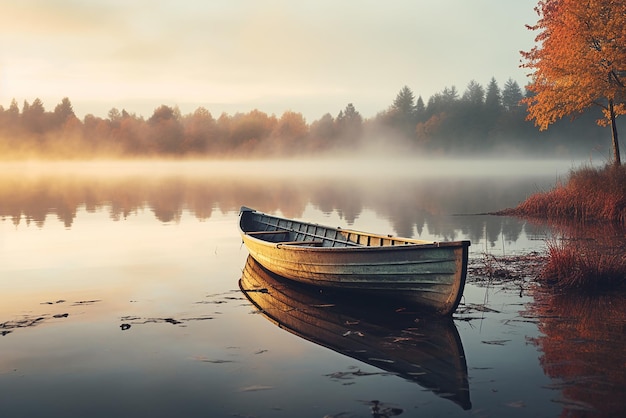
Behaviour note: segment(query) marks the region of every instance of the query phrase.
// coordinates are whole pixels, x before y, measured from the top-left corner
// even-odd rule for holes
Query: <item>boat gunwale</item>
[[[426,249],[447,248],[445,247],[455,248],[470,247],[470,241],[436,242],[424,244],[411,243],[402,245],[368,246],[360,244],[343,247],[327,247],[316,245],[311,241],[311,245],[305,245],[309,242],[305,241],[299,243],[287,241],[283,242],[273,242],[257,238],[248,234],[244,231],[245,236],[268,247],[277,248],[277,249],[284,248],[294,251],[337,252],[352,252],[395,251],[414,251],[418,249]]]
[[[289,250],[300,251],[340,252],[371,251],[377,250],[386,251],[408,250],[433,248],[458,247],[469,247],[471,244],[469,240],[447,241],[428,241],[390,235],[385,235],[337,227],[333,227],[266,214],[243,206],[240,211],[240,220],[239,227],[241,234],[256,242],[275,248],[287,247]],[[277,229],[273,230],[245,230],[242,225],[244,211],[278,220],[283,220],[307,227],[320,228],[326,230],[350,235],[361,236],[382,240],[389,240],[393,242],[398,242],[398,245],[369,245],[348,240],[342,240],[325,236],[320,236],[292,228],[286,229],[278,225],[266,224]],[[312,237],[311,245],[307,245],[308,240],[298,241],[291,240],[279,241],[272,241],[260,238],[254,235],[269,235],[283,233],[287,234],[292,233],[301,233]],[[320,240],[335,242],[347,245],[339,247],[314,245],[313,241]]]

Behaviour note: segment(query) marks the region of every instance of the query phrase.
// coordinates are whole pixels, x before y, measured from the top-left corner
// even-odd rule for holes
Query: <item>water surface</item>
[[[516,205],[530,193],[550,187],[572,167],[572,162],[546,162],[538,166],[521,162],[472,162],[461,167],[459,162],[397,162],[391,175],[376,175],[371,161],[346,165],[340,177],[331,175],[336,162],[272,162],[265,163],[153,162],[136,163],[8,164],[0,172],[0,395],[3,417],[146,416],[282,417],[460,416],[602,416],[624,409],[625,371],[612,365],[624,358],[623,338],[624,318],[620,296],[576,302],[556,297],[533,297],[525,278],[503,283],[480,281],[470,274],[465,296],[451,323],[432,322],[416,312],[384,312],[377,316],[355,303],[302,292],[289,295],[296,309],[278,309],[274,318],[259,314],[257,295],[242,292],[239,284],[250,261],[236,230],[239,205],[330,225],[426,239],[470,239],[472,263],[481,264],[487,255],[505,256],[543,250],[547,227],[511,218],[490,216],[483,213]],[[373,352],[365,356],[354,344],[365,343]],[[304,326],[316,317],[325,325]],[[447,356],[432,357],[432,346]],[[398,366],[402,362],[410,364],[410,373]]]

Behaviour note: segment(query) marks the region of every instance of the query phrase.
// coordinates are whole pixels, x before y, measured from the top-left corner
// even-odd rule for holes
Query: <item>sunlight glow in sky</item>
[[[69,97],[78,116],[91,113],[104,118],[112,106],[149,117],[158,105],[179,106],[184,114],[204,105],[216,118],[222,112],[246,112],[255,108],[268,113],[282,114],[286,110],[301,112],[310,123],[328,112],[334,116],[350,102],[367,118],[388,107],[403,86],[407,85],[425,100],[445,87],[454,85],[461,94],[470,80],[475,80],[485,87],[493,75],[501,86],[510,76],[522,86],[526,83],[525,71],[518,68],[520,61],[519,51],[532,48],[534,35],[523,26],[536,23],[535,0],[396,0],[388,2],[369,0],[315,1],[259,0],[89,0],[4,0],[0,17],[0,104],[6,108],[14,97],[19,103],[39,97],[49,111],[65,97]]]

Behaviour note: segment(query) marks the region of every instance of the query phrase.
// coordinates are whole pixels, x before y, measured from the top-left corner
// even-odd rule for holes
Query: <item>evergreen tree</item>
[[[417,123],[416,118],[416,111],[414,94],[408,86],[404,86],[397,95],[389,112],[389,120],[391,125],[402,133],[406,138],[413,138],[415,135],[415,128]]]
[[[363,119],[360,113],[355,108],[353,104],[349,103],[344,110],[340,111],[335,121],[338,134],[350,143],[354,143],[360,136],[362,132],[362,127]]]
[[[415,110],[416,123],[423,122],[426,118],[426,107],[423,100],[421,94],[416,101]]]
[[[485,141],[486,146],[491,146],[494,138],[498,133],[496,128],[503,109],[502,102],[502,94],[495,78],[493,76],[490,81],[485,95],[484,114],[482,115],[485,125],[484,127]]]
[[[310,127],[311,137],[320,140],[327,141],[332,139],[335,135],[335,121],[330,113],[326,113],[318,120],[313,122]]]
[[[445,87],[443,91],[442,92],[443,101],[446,105],[450,105],[457,101],[459,98],[458,92],[455,85],[454,87],[454,85],[450,87]]]
[[[468,104],[475,106],[480,106],[484,103],[485,95],[485,91],[483,87],[478,83],[474,80],[471,80],[468,85],[461,99]]]
[[[521,106],[521,100],[523,99],[523,95],[521,90],[517,82],[510,78],[509,78],[505,84],[502,93],[502,104],[504,108],[508,111],[513,111],[517,109]]]
[[[68,119],[76,119],[76,118],[70,99],[66,97],[55,107],[53,115],[53,123],[56,127],[60,127],[68,121]]]
[[[414,101],[415,101],[414,94],[408,86],[404,86],[397,95],[393,103],[392,108],[395,111],[400,115],[403,120],[407,120],[413,118],[415,108]]]
[[[19,117],[20,111],[17,102],[15,98],[13,98],[7,111],[9,113],[10,113],[13,118],[17,119],[18,115]]]
[[[485,100],[485,107],[488,112],[497,112],[501,109],[502,105],[502,96],[498,85],[495,78],[492,77],[486,91]]]
[[[46,125],[45,121],[46,115],[45,109],[42,101],[38,98],[36,98],[31,105],[25,99],[22,112],[22,122],[25,129],[33,133],[42,133],[46,129]]]

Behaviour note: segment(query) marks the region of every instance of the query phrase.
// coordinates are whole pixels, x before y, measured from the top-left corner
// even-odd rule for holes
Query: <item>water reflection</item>
[[[542,234],[541,227],[510,218],[487,216],[449,216],[458,213],[476,213],[512,206],[543,184],[554,182],[554,176],[508,178],[455,175],[442,179],[435,169],[427,179],[417,175],[383,178],[335,177],[330,167],[287,167],[280,176],[257,175],[264,170],[221,173],[195,172],[197,166],[178,165],[167,173],[152,171],[152,163],[139,170],[96,172],[8,170],[0,166],[0,388],[3,416],[128,417],[205,416],[226,417],[241,416],[274,417],[370,416],[374,409],[392,405],[404,408],[403,416],[518,416],[618,416],[626,407],[624,403],[624,298],[613,296],[587,300],[561,295],[540,295],[522,319],[518,310],[530,303],[527,295],[490,281],[488,287],[477,286],[471,273],[463,302],[471,310],[453,323],[460,332],[471,378],[471,412],[418,386],[442,388],[462,405],[468,405],[467,383],[461,354],[450,351],[447,363],[433,354],[427,363],[422,356],[412,354],[425,341],[440,352],[455,347],[455,329],[393,313],[396,323],[338,303],[334,307],[308,306],[304,313],[329,323],[324,313],[348,322],[342,329],[335,325],[341,341],[363,342],[358,334],[343,336],[347,331],[364,331],[382,337],[366,348],[375,367],[293,336],[250,312],[249,304],[236,285],[248,255],[236,231],[240,204],[331,225],[354,222],[357,229],[429,238],[428,233],[472,239],[472,249],[483,251],[486,245],[500,246],[503,240],[516,241],[512,251],[521,251],[527,237]],[[386,367],[415,364],[440,370],[440,374],[410,375]],[[385,376],[359,377],[361,371],[379,373]],[[623,231],[604,231],[600,236],[623,235]],[[252,291],[252,298],[275,296]]]
[[[413,176],[387,177],[369,177],[364,181],[357,177],[301,176],[239,175],[235,172],[192,175],[187,174],[138,172],[97,174],[90,172],[33,173],[12,170],[0,172],[0,217],[17,225],[24,223],[43,228],[51,215],[57,217],[67,228],[71,228],[81,210],[89,212],[104,211],[116,222],[148,208],[160,222],[178,222],[185,211],[202,220],[209,219],[216,210],[225,213],[237,210],[243,204],[271,213],[279,211],[287,217],[301,218],[310,206],[325,214],[335,213],[349,227],[368,210],[374,211],[377,217],[388,220],[394,231],[379,231],[409,237],[443,240],[469,239],[475,242],[484,239],[494,247],[501,238],[513,243],[523,234],[530,237],[543,234],[542,227],[509,218],[473,215],[513,206],[542,184],[549,183],[553,178],[527,176],[523,178],[449,177],[438,178]]]
[[[289,282],[265,270],[252,258],[248,256],[239,285],[242,291],[264,316],[281,328],[305,339],[404,378],[430,390],[440,396],[451,400],[465,409],[471,409],[466,361],[460,337],[452,320],[448,319],[421,317],[409,312],[397,312],[389,307],[381,307],[368,301],[347,300],[345,296],[335,293],[321,293],[306,287]],[[360,371],[353,371],[349,377],[343,372],[332,373],[331,378],[342,379],[359,375]]]
[[[626,329],[626,291],[622,288],[604,292],[590,291],[594,286],[590,284],[584,290],[572,291],[562,291],[551,286],[539,287],[534,293],[534,299],[527,314],[538,319],[538,329],[542,335],[532,340],[542,352],[540,363],[546,375],[555,380],[554,388],[561,392],[561,396],[557,401],[563,405],[563,416],[574,417],[593,416],[606,417],[621,416],[626,409],[626,371],[624,364],[626,349],[623,342]],[[605,268],[611,264],[612,257],[622,260],[626,241],[623,227],[606,224],[574,224],[560,223],[552,225],[553,234],[558,237],[564,249],[595,259],[601,254],[606,264]],[[603,279],[598,271],[595,277],[584,277],[591,283]],[[616,278],[617,282],[624,279]]]
[[[538,318],[538,327],[542,335],[532,340],[542,352],[540,363],[545,373],[555,381],[553,388],[561,392],[561,397],[555,400],[563,405],[563,416],[574,417],[592,416],[603,417],[621,416],[626,409],[626,369],[624,363],[626,352],[624,337],[626,330],[626,294],[622,292],[593,295],[562,293],[544,291],[537,291],[529,315]]]

